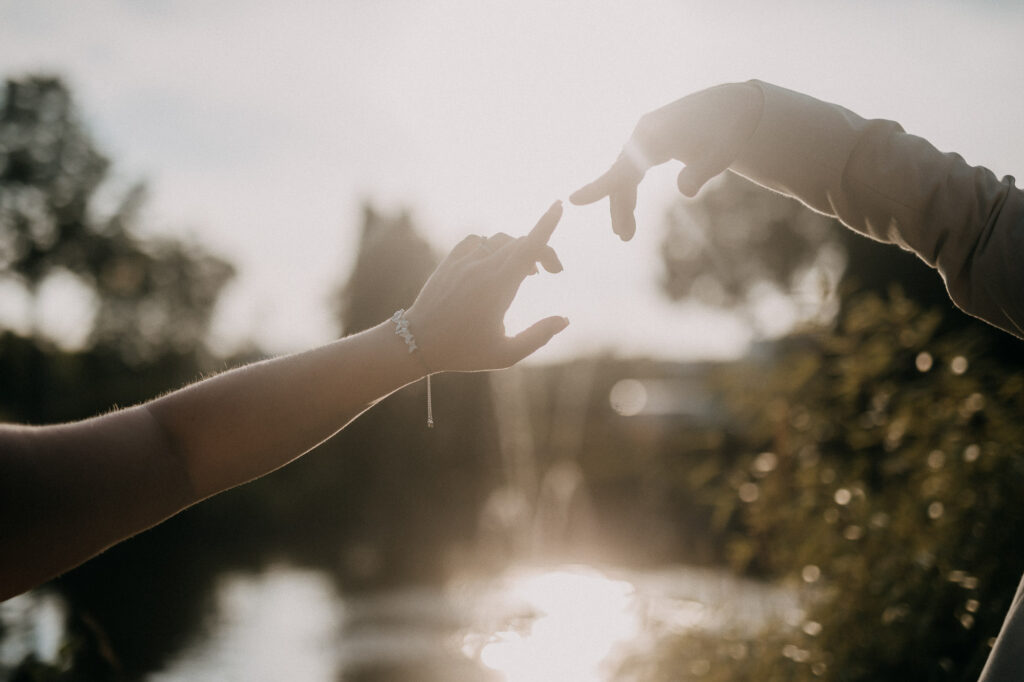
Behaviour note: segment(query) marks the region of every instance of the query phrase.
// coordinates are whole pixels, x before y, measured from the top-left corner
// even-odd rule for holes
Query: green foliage
[[[720,366],[596,359],[525,371],[515,428],[528,427],[534,467],[582,476],[580,496],[598,521],[597,543],[570,523],[549,544],[643,566],[675,561],[727,565],[737,572],[782,582],[803,596],[806,612],[753,638],[735,633],[698,633],[661,642],[655,652],[623,669],[623,680],[955,680],[976,677],[1024,566],[1019,542],[1024,475],[1017,450],[1023,441],[1024,376],[1013,352],[992,353],[986,328],[920,306],[939,281],[932,272],[902,293],[880,294],[911,257],[838,230],[847,258],[837,326],[795,333],[739,362]],[[281,557],[328,571],[346,589],[442,578],[450,565],[471,555],[478,537],[480,513],[489,492],[506,485],[492,384],[483,374],[439,376],[435,384],[436,430],[422,428],[425,396],[421,385],[389,397],[318,451],[260,481],[210,500],[112,549],[53,584],[71,604],[71,650],[58,669],[27,659],[16,673],[26,679],[112,679],[137,677],[157,667],[197,630],[220,573],[257,568]],[[97,197],[110,165],[78,121],[67,89],[55,78],[10,80],[0,105],[0,277],[35,292],[52,276],[71,274],[97,301],[87,348],[58,352],[46,339],[0,334],[0,419],[42,423],[78,418],[158,394],[197,376],[204,367],[201,339],[231,266],[194,245],[139,237],[140,187],[101,212]],[[707,199],[674,224],[665,248],[669,292],[676,297],[702,292],[720,305],[744,306],[761,281],[789,292],[834,239],[797,204],[734,181]],[[339,327],[356,332],[409,305],[436,259],[407,216],[389,217],[367,207],[353,276],[337,295]],[[625,418],[610,411],[608,391],[624,375],[671,384],[693,410]],[[850,296],[854,280],[876,293]],[[704,245],[688,243],[696,220]]]
[[[93,416],[120,405],[143,401],[194,379],[212,365],[203,345],[216,300],[234,271],[228,263],[191,242],[141,236],[140,211],[145,194],[139,185],[119,197],[102,197],[110,164],[79,121],[70,91],[58,78],[28,77],[7,81],[0,99],[0,280],[32,297],[53,277],[70,278],[91,302],[91,320],[84,347],[61,351],[36,328],[28,337],[0,327],[0,419],[26,423],[53,423]],[[116,642],[114,657],[121,656],[132,672],[151,666],[183,640],[198,620],[211,577],[208,562],[183,555],[168,557],[168,548],[183,546],[174,533],[190,526],[187,518],[152,534],[145,534],[50,585],[65,597],[70,611],[67,656],[55,669],[29,657],[17,670],[0,670],[21,679],[121,679],[105,654],[112,650],[108,634],[128,636]],[[161,608],[183,584],[195,589],[188,599],[179,600],[178,608]],[[125,605],[133,624],[120,630],[109,614]]]
[[[70,92],[58,78],[31,77],[18,80],[8,80],[0,104],[0,255],[0,267],[22,276],[32,287],[38,285],[53,268],[68,265],[82,258],[81,244],[97,232],[88,215],[91,201],[107,172],[110,163],[95,147],[77,119]]]
[[[766,190],[731,173],[726,173],[702,192],[699,200],[677,202],[666,216],[666,229],[661,249],[665,270],[662,286],[672,299],[694,298],[714,306],[733,308],[750,306],[758,286],[766,283],[786,294],[795,292],[801,278],[814,268],[839,269],[840,263],[820,263],[820,256],[827,251],[826,247],[837,243],[839,232],[834,229],[833,221],[808,210],[796,201]],[[824,273],[838,279],[838,272]]]
[[[348,588],[439,578],[451,557],[466,550],[476,532],[476,512],[496,476],[494,430],[486,375],[439,376],[435,382],[438,428],[428,432],[423,424],[425,400],[422,384],[390,397],[316,452],[264,479],[209,500],[111,549],[43,588],[58,592],[69,606],[69,657],[55,669],[28,658],[15,674],[32,679],[134,679],[158,667],[198,630],[212,600],[218,575],[234,570],[255,570],[281,558],[323,569]],[[232,267],[194,244],[139,236],[143,188],[137,187],[111,202],[101,198],[109,164],[78,120],[69,90],[56,78],[9,80],[0,105],[0,278],[33,294],[51,277],[73,277],[95,303],[86,347],[63,351],[37,331],[28,337],[0,329],[0,419],[28,423],[51,423],[87,417],[173,389],[218,366],[260,358],[258,351],[236,359],[213,359],[202,349],[208,322]],[[352,278],[337,294],[339,326],[351,333],[387,318],[397,307],[408,307],[437,260],[406,214],[390,217],[367,206]]]
[[[768,190],[731,173],[725,173],[693,200],[681,199],[666,214],[661,253],[664,270],[661,289],[673,300],[687,299],[738,312],[757,327],[757,317],[752,313],[767,290],[787,297],[801,320],[831,320],[852,294],[871,292],[884,296],[890,287],[898,284],[908,297],[926,307],[948,307],[948,296],[940,278],[924,262],[905,250],[884,245],[840,226],[836,220],[817,214],[795,200]],[[962,325],[963,316],[947,315],[945,321]]]
[[[808,610],[802,619],[775,627],[755,641],[740,642],[751,655],[731,656],[727,639],[706,647],[685,638],[666,649],[657,679],[870,680],[975,680],[1015,591],[1024,560],[1019,541],[1024,474],[1019,448],[1024,439],[1024,377],[1019,368],[987,356],[987,330],[975,325],[937,335],[940,320],[895,291],[886,298],[871,294],[850,300],[837,327],[791,335],[760,357],[720,370],[717,380],[735,423],[741,425],[743,439],[734,464],[704,483],[703,497],[715,501],[718,522],[729,528],[728,557],[735,570],[782,581],[800,592]],[[716,658],[696,653],[717,649],[726,652]]]
[[[30,77],[8,81],[0,102],[0,279],[16,282],[34,294],[48,278],[69,274],[96,304],[88,344],[111,349],[135,366],[168,353],[188,353],[202,345],[216,300],[233,273],[231,265],[194,244],[173,239],[139,238],[139,213],[145,194],[141,185],[130,189],[106,214],[99,209],[99,195],[111,166],[80,122],[69,90],[58,78]]]

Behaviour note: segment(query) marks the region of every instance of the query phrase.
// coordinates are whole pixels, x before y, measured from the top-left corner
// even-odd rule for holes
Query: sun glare
[[[532,619],[525,626],[508,628],[492,633],[479,648],[479,660],[486,667],[502,674],[507,682],[532,682],[557,679],[561,682],[602,682],[607,679],[618,647],[640,636],[641,626],[633,585],[625,581],[612,579],[593,569],[583,567],[528,574],[512,579],[506,589],[506,597],[528,611]]]

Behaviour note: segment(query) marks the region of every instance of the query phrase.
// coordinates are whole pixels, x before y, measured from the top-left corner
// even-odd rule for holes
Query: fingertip
[[[556,251],[551,247],[547,245],[541,252],[537,260],[546,271],[552,274],[562,272],[564,267],[559,258]]]
[[[471,252],[484,241],[484,237],[474,234],[470,234],[463,238],[449,253],[447,258],[459,258]]]
[[[596,202],[609,195],[616,183],[614,179],[613,169],[609,169],[600,177],[578,189],[570,195],[569,200],[572,204],[579,206],[586,205]]]
[[[526,237],[527,241],[536,246],[546,244],[550,238],[561,218],[563,209],[561,200],[556,200],[541,217]]]
[[[719,172],[725,169],[719,169],[715,170],[694,165],[684,166],[677,176],[677,187],[681,194],[689,198],[695,197],[706,183]]]
[[[677,181],[677,188],[682,195],[688,198],[694,198],[699,191],[700,187],[691,184],[682,178]]]
[[[545,345],[557,334],[564,330],[569,324],[568,317],[554,316],[542,319],[514,337],[510,339],[508,360],[510,365],[515,363],[532,354]]]
[[[530,339],[533,349],[530,353],[534,352],[548,343],[553,337],[566,329],[569,325],[569,321],[567,317],[559,316],[552,316],[541,320],[534,324],[532,328],[523,333],[523,337],[534,337]]]
[[[569,197],[569,201],[574,205],[579,206],[586,205],[596,200],[589,197],[586,191],[588,187],[583,187],[572,193]]]
[[[625,192],[612,194],[609,208],[613,231],[624,241],[629,241],[634,235],[636,231],[636,225],[634,211],[636,200],[635,192]]]
[[[564,209],[562,200],[558,199],[548,208],[548,213],[556,222],[559,221],[562,216]]]
[[[636,230],[636,225],[635,216],[631,210],[625,211],[619,215],[615,225],[615,231],[623,242],[628,242],[635,236]]]

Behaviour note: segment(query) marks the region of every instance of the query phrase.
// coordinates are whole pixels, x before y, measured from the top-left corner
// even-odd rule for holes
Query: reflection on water
[[[0,640],[0,676],[29,656],[48,664],[56,663],[59,657],[62,633],[65,627],[66,615],[64,605],[58,597],[42,590],[16,596],[0,603],[0,632],[4,635]]]
[[[488,633],[472,633],[465,638],[464,652],[479,659],[486,667],[502,673],[507,682],[531,682],[544,679],[557,679],[563,682],[598,682],[607,679],[606,671],[616,647],[637,640],[641,634],[641,621],[633,585],[627,581],[611,579],[592,569],[574,568],[539,572],[529,572],[516,576],[502,588],[503,596],[513,603],[519,602],[528,610],[527,622],[506,619],[500,630]]]
[[[652,572],[606,570],[582,566],[518,567],[491,579],[460,579],[443,588],[408,588],[373,594],[338,595],[329,581],[316,572],[278,566],[256,577],[236,575],[225,579],[218,591],[218,606],[209,632],[180,654],[168,669],[149,678],[154,681],[193,680],[430,680],[481,682],[608,682],[622,656],[644,652],[661,637],[690,630],[757,629],[768,619],[786,619],[798,607],[793,594],[712,571],[678,568]]]
[[[338,596],[329,580],[319,572],[281,567],[274,567],[257,576],[232,574],[224,578],[217,590],[216,611],[207,631],[181,653],[166,671],[152,675],[149,680],[160,682],[219,680],[335,680],[338,666],[335,643],[338,631]]]

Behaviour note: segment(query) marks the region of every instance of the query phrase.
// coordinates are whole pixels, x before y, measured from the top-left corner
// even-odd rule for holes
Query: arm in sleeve
[[[1000,181],[989,169],[969,166],[959,155],[939,152],[927,140],[908,134],[893,121],[866,120],[847,109],[769,84],[753,81],[763,94],[763,111],[757,128],[731,169],[765,187],[797,198],[814,210],[836,217],[849,228],[880,241],[893,243],[913,252],[939,271],[954,302],[963,310],[1024,339],[1024,194],[1009,176]]]

